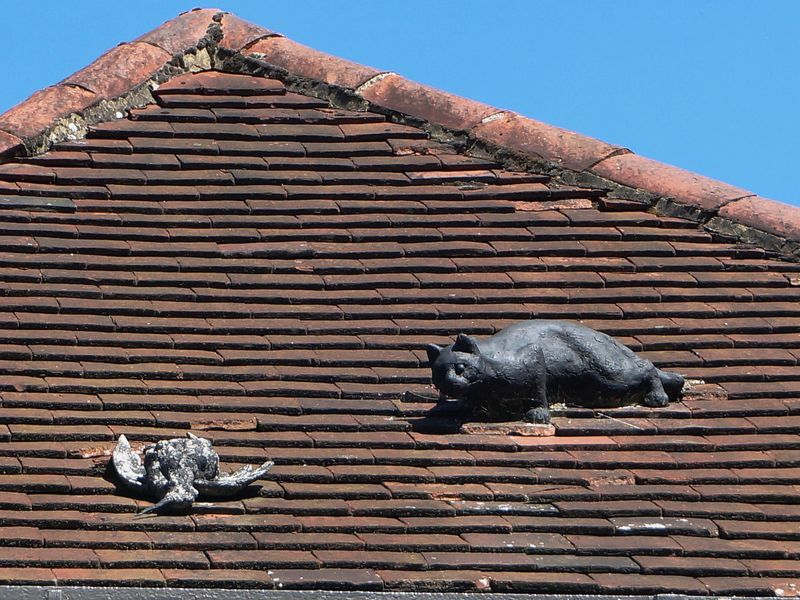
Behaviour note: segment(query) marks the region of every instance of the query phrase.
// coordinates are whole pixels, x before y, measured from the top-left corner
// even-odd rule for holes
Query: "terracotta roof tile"
[[[90,65],[66,78],[60,85],[79,86],[94,93],[100,98],[108,99],[124,94],[153,75],[170,57],[169,53],[147,43],[135,43],[118,45],[100,57]]]
[[[60,84],[40,90],[26,100],[0,115],[0,129],[19,138],[27,138],[35,136],[61,118],[73,113],[82,111],[99,99],[94,92],[77,86]]]
[[[0,157],[13,154],[19,151],[22,145],[22,140],[17,136],[5,131],[0,131]]]
[[[417,83],[391,73],[380,79],[376,72],[373,76],[374,81],[365,80],[358,86],[361,96],[373,103],[411,115],[422,120],[441,124],[452,129],[469,130],[481,123],[483,119],[499,113],[498,109],[443,92]]]
[[[257,41],[245,49],[246,54],[258,56],[275,65],[309,78],[325,81],[342,87],[354,89],[379,74],[379,70],[349,62],[343,65],[342,59],[321,52],[300,44],[282,36],[270,36]]]
[[[751,196],[728,203],[720,209],[719,216],[739,224],[747,225],[755,222],[759,223],[761,229],[771,234],[795,241],[800,239],[800,221],[795,211],[787,210],[784,204],[756,196]]]
[[[232,50],[237,51],[248,48],[255,42],[263,38],[278,35],[264,28],[239,18],[235,15],[228,13],[221,13],[218,18],[222,29],[222,36],[221,45]]]
[[[161,48],[172,55],[177,54],[194,45],[205,36],[209,27],[213,21],[213,17],[221,11],[217,9],[195,9],[180,14],[179,16],[166,22],[157,28],[134,40],[136,42],[145,42]]]
[[[708,212],[714,212],[729,202],[754,195],[751,192],[693,173],[633,154],[624,154],[607,158],[590,168],[593,172],[615,182],[650,191],[664,197],[674,198],[678,202]]]
[[[622,148],[610,145],[603,142],[511,113],[497,114],[498,118],[486,119],[471,129],[479,140],[484,140],[518,152],[535,156],[548,161],[557,163],[574,170],[581,171],[589,169],[608,158],[628,151]]]

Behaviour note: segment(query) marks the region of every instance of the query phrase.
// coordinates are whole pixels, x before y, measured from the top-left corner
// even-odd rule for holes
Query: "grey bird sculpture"
[[[157,499],[155,504],[140,511],[139,515],[156,512],[166,508],[175,509],[188,509],[197,497],[222,498],[233,496],[253,482],[263,477],[273,466],[274,462],[266,462],[258,467],[247,465],[232,473],[219,472],[219,458],[210,441],[187,432],[187,437],[160,441],[144,448],[142,456],[133,451],[126,437],[121,434],[111,460],[123,485],[136,493]]]

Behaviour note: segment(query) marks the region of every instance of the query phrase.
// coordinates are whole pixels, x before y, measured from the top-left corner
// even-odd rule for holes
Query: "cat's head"
[[[452,346],[443,347],[433,344],[427,345],[426,349],[432,372],[432,380],[435,387],[445,396],[455,398],[464,398],[470,389],[483,380],[485,376],[486,368],[477,340],[467,335],[462,333]]]

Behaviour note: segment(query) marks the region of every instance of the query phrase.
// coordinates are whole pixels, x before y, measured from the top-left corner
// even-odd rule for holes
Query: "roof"
[[[798,585],[800,342],[795,212],[770,213],[770,201],[591,140],[312,51],[227,13],[201,9],[180,16],[0,116],[6,162],[0,166],[0,330],[2,425],[0,432],[0,584],[511,592],[603,594],[791,595]],[[452,419],[425,417],[434,402],[424,343],[444,343],[459,331],[485,336],[520,318],[571,318],[611,334],[663,367],[700,381],[682,401],[662,409],[564,409],[554,418],[554,437],[461,433]],[[109,450],[120,433],[139,444],[191,431],[212,439],[225,464],[277,462],[257,494],[173,516],[133,519],[135,510],[150,503],[120,493],[106,469]]]

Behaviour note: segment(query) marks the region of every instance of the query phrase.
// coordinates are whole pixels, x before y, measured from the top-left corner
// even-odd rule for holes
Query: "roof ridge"
[[[142,106],[154,101],[151,91],[168,79],[179,74],[214,68],[216,46],[221,44],[234,51],[270,36],[280,35],[221,10],[196,8],[182,13],[177,17],[129,42],[124,42],[107,51],[87,66],[57,83],[35,93],[29,98],[0,115],[0,158],[22,153],[30,155],[45,151],[54,143],[80,136],[89,125],[114,118],[119,111]]]
[[[289,89],[324,96],[335,104],[351,108],[354,103],[427,128],[435,136],[460,140],[469,154],[489,156],[506,164],[545,172],[564,183],[609,189],[615,195],[644,203],[659,213],[688,218],[715,232],[800,258],[800,208],[765,198],[747,190],[636,154],[631,150],[406,79],[397,73],[383,71],[320,52],[222,10],[205,8],[188,11],[132,41],[118,45],[61,82],[36,93],[0,116],[0,157],[42,152],[58,141],[81,136],[89,125],[116,117],[118,112],[154,101],[151,92],[161,82],[181,73],[213,69],[270,76],[285,80]]]

